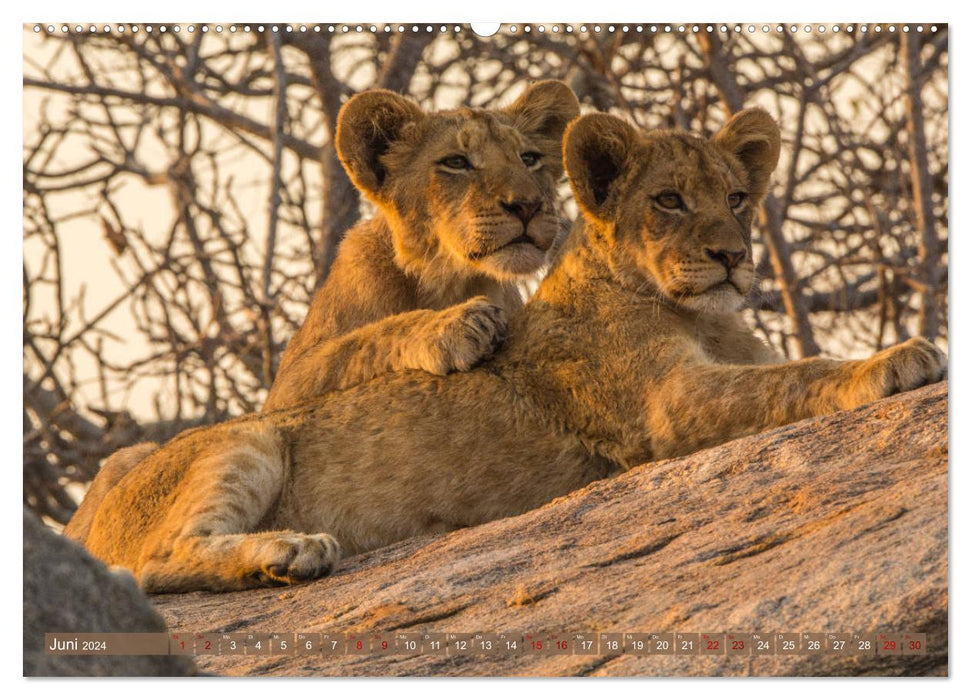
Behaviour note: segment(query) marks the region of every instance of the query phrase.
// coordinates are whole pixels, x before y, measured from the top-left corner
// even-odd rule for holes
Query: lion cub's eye
[[[672,210],[683,210],[685,207],[682,197],[676,192],[665,192],[655,196],[655,201],[661,208]]]
[[[444,158],[439,161],[439,164],[451,170],[470,170],[474,168],[471,163],[464,155],[452,155]]]
[[[742,192],[733,192],[728,195],[727,200],[728,204],[732,209],[736,209],[744,203],[746,199],[746,193]]]
[[[521,160],[528,168],[532,168],[539,164],[541,159],[542,154],[535,152],[526,152],[521,154]]]

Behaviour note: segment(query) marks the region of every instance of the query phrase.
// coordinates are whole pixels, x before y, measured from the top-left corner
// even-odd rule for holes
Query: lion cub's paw
[[[446,315],[442,320],[438,335],[431,350],[432,366],[428,370],[437,374],[444,374],[454,371],[467,371],[483,360],[487,358],[499,347],[506,337],[507,323],[503,310],[490,302],[484,297],[476,297],[442,313]]]
[[[945,376],[947,368],[947,359],[945,354],[926,339],[918,337],[911,339],[882,351],[862,363],[852,380],[852,388],[862,403],[910,390],[939,381]]]
[[[293,584],[317,579],[325,576],[331,572],[341,558],[341,548],[337,541],[328,534],[275,533],[261,542],[254,553],[253,570],[249,575],[262,585],[269,586],[277,586]]]

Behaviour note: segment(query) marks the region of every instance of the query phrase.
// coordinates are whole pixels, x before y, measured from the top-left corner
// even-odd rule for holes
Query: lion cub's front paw
[[[341,548],[335,539],[327,534],[273,533],[262,540],[253,554],[252,570],[249,575],[264,586],[275,586],[288,585],[318,579],[330,573],[339,561],[341,556]]]
[[[944,353],[926,339],[917,337],[882,351],[862,363],[855,372],[847,389],[853,394],[856,400],[850,402],[858,405],[940,381],[945,375],[947,367],[947,359]]]
[[[454,371],[467,371],[492,354],[504,341],[507,330],[507,322],[503,310],[483,297],[477,297],[444,311],[437,335],[433,340],[430,354],[432,359],[431,367],[425,368],[437,374],[444,374]]]

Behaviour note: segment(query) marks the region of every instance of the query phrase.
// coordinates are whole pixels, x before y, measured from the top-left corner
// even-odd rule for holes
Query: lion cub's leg
[[[380,374],[408,370],[422,370],[441,375],[456,371],[467,371],[492,354],[505,338],[507,323],[503,310],[482,295],[443,310],[416,310],[391,316],[322,343],[282,366],[264,406],[264,410],[272,410],[301,403],[328,392],[343,389],[372,379]]]
[[[881,398],[939,381],[945,374],[948,359],[937,347],[923,338],[915,338],[886,349],[865,360],[836,360],[810,358],[787,363],[756,366],[710,365],[685,365],[675,370],[651,393],[648,427],[651,434],[655,459],[677,456],[810,417],[856,408]]]
[[[119,449],[105,460],[75,513],[64,529],[63,534],[67,537],[82,544],[86,541],[93,519],[106,494],[146,457],[159,447],[155,442],[144,442],[125,448]]]
[[[453,371],[467,371],[492,354],[504,340],[507,332],[507,322],[502,309],[480,296],[432,314],[423,326],[415,327],[401,345],[397,369],[420,369],[436,374],[446,374]]]
[[[225,591],[265,586],[285,585],[319,578],[328,574],[340,559],[341,551],[336,539],[326,534],[304,534],[291,531],[253,532],[279,497],[284,484],[285,458],[275,430],[265,428],[246,435],[233,435],[231,445],[224,442],[210,447],[193,461],[178,499],[168,514],[162,532],[175,534],[174,538],[159,542],[145,557],[138,573],[141,585],[149,592],[199,590]]]

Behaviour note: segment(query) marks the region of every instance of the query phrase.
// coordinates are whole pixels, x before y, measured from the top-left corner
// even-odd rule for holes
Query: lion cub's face
[[[470,269],[500,279],[515,279],[534,274],[542,265],[559,231],[554,195],[556,182],[562,174],[561,140],[566,124],[578,114],[578,103],[571,90],[558,81],[543,81],[532,86],[511,107],[501,110],[466,109],[428,114],[408,99],[385,91],[372,91],[353,98],[342,111],[337,133],[339,154],[356,185],[380,207],[395,230],[397,254],[407,262],[423,264],[433,261],[452,269]]]
[[[611,239],[609,257],[619,281],[642,293],[660,293],[678,305],[698,311],[717,313],[740,309],[754,281],[750,230],[755,208],[766,193],[768,179],[778,160],[780,141],[778,128],[767,114],[758,109],[741,112],[710,141],[683,133],[662,131],[641,135],[620,119],[596,114],[578,121],[567,136],[567,165],[574,190],[586,214],[601,223]]]

